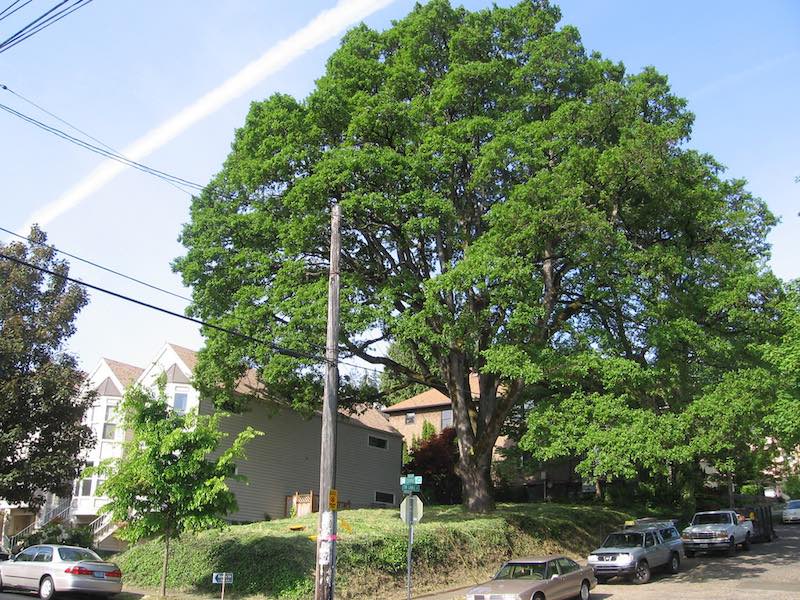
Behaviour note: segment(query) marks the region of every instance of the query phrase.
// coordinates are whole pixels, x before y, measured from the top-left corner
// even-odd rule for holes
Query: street
[[[780,538],[770,543],[754,544],[750,551],[738,551],[732,558],[716,555],[700,555],[683,561],[680,573],[673,575],[654,573],[651,582],[645,585],[636,585],[618,580],[598,586],[591,593],[594,600],[631,600],[663,598],[672,598],[706,600],[743,600],[758,596],[771,600],[800,600],[800,526],[776,526],[776,532]],[[450,593],[419,596],[427,600],[463,600],[466,588]]]

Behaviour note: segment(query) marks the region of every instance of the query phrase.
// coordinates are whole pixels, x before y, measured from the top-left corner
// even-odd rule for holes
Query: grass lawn
[[[634,515],[602,506],[549,504],[500,504],[492,515],[472,515],[463,512],[459,506],[426,506],[422,522],[415,528],[414,559],[415,593],[483,580],[492,574],[502,561],[510,557],[555,552],[562,552],[582,560],[606,533]],[[174,542],[168,584],[172,590],[196,594],[218,594],[218,587],[210,583],[212,571],[234,572],[234,584],[231,590],[236,596],[256,596],[273,599],[304,599],[312,596],[315,553],[315,543],[308,537],[316,533],[316,514],[304,517],[236,526],[187,535]],[[362,509],[339,512],[339,542],[337,546],[337,597],[359,599],[404,597],[407,532],[397,509]],[[159,581],[163,549],[160,542],[144,542],[115,557],[122,568],[126,585],[155,589]]]

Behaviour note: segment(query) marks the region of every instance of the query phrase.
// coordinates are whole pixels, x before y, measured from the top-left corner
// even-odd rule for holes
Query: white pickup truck
[[[749,549],[754,525],[748,520],[743,518],[735,510],[720,510],[716,511],[699,512],[695,514],[689,527],[685,528],[681,535],[686,556],[691,557],[698,551],[706,551],[725,550],[729,555],[735,552],[738,544],[745,550]]]

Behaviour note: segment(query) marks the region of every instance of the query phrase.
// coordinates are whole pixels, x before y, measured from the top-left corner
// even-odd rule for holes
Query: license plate
[[[101,579],[105,579],[106,577],[106,573],[104,572],[94,572],[93,574],[95,578]]]
[[[703,548],[707,548],[710,546],[707,544],[699,544],[698,547]]]

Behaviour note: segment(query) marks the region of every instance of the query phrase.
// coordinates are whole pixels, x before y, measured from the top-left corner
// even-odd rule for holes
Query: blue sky
[[[728,168],[728,176],[747,178],[750,190],[764,199],[782,221],[772,234],[774,271],[783,278],[800,277],[798,211],[800,163],[800,4],[792,0],[643,2],[631,0],[567,0],[560,2],[565,22],[579,27],[586,47],[623,62],[631,73],[651,64],[669,77],[675,92],[687,98],[696,120],[691,146],[713,155]],[[120,150],[167,120],[316,18],[321,11],[335,7],[336,0],[305,1],[209,0],[97,0],[0,56],[0,82]],[[176,238],[188,218],[189,196],[149,176],[130,169],[45,226],[51,242],[60,248],[188,296],[168,264],[183,251]],[[95,169],[103,160],[0,112],[1,227],[16,230]],[[141,160],[145,164],[203,184],[218,170],[229,149],[234,129],[242,124],[250,102],[279,91],[303,98],[313,87],[340,35],[306,52]],[[103,356],[144,366],[165,340],[196,348],[203,343],[196,326],[94,293],[77,321],[78,331],[69,344],[87,369]],[[82,279],[182,312],[186,303],[72,261],[73,274]],[[381,30],[411,10],[414,3],[404,0],[375,0],[366,23]],[[56,2],[37,0],[0,25],[3,39]],[[49,118],[10,94],[0,90],[0,102],[48,122]],[[474,10],[490,5],[484,0],[462,2]]]

